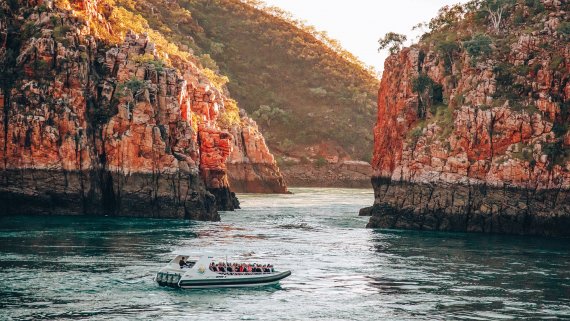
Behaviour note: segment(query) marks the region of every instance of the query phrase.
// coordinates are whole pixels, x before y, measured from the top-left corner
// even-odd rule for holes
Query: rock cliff
[[[269,151],[264,138],[258,128],[257,124],[251,119],[242,114],[242,126],[234,126],[231,131],[234,138],[233,142],[233,146],[228,165],[228,173],[230,184],[233,190],[238,192],[255,193],[287,193],[287,187],[277,165],[275,158]]]
[[[465,8],[462,17],[426,34],[418,44],[390,56],[387,60],[379,91],[373,167],[375,172],[372,181],[375,192],[375,202],[368,227],[403,228],[543,235],[570,235],[570,134],[568,130],[570,110],[570,47],[568,39],[569,7],[561,1],[520,1],[506,7],[500,29],[490,25],[487,7],[491,1],[479,1],[475,7]]]
[[[169,55],[163,51],[163,46],[176,53],[178,49],[174,44],[155,44],[148,35],[129,32],[121,37],[110,22],[112,9],[103,1],[14,1],[0,4],[0,59],[2,70],[0,93],[0,135],[2,166],[0,186],[0,214],[94,214],[185,218],[205,220],[219,220],[218,210],[233,210],[240,205],[230,188],[226,163],[230,155],[240,156],[232,149],[239,144],[234,137],[256,129],[240,122],[233,127],[232,133],[224,129],[219,117],[226,116],[229,106],[227,97],[187,54]],[[262,159],[273,159],[266,147]],[[121,39],[114,44],[101,35]],[[247,140],[248,144],[264,139],[256,137]]]

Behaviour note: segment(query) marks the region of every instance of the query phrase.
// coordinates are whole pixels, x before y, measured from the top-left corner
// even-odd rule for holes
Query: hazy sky
[[[409,39],[417,35],[412,35],[411,28],[419,22],[428,21],[437,14],[437,10],[443,6],[467,1],[463,0],[351,0],[264,0],[267,4],[277,6],[290,12],[298,19],[305,20],[319,30],[327,31],[329,36],[340,41],[345,49],[349,50],[367,64],[375,66],[379,71],[383,69],[383,62],[387,55],[386,51],[378,54],[378,39],[390,31],[407,34]]]

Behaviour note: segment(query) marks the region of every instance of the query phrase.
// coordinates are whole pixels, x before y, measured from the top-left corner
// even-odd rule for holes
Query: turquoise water
[[[223,213],[221,223],[147,219],[67,217],[18,217],[0,218],[0,319],[92,319],[251,320],[440,320],[555,319],[570,318],[570,240],[560,239],[376,230],[364,229],[367,219],[357,216],[358,209],[373,202],[372,192],[367,190],[332,189],[293,189],[294,195],[241,195],[243,210]],[[152,280],[154,273],[169,260],[171,251],[180,249],[205,250],[229,255],[228,260],[248,260],[252,262],[271,262],[279,269],[290,269],[294,273],[279,286],[254,289],[184,290],[158,287]]]

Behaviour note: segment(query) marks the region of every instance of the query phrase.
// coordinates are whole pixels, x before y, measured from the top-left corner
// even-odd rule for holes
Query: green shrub
[[[284,158],[280,156],[276,156],[275,160],[276,160],[278,166],[281,168],[286,167],[284,166],[288,163],[284,160]]]
[[[516,79],[515,75],[517,72],[515,66],[509,63],[500,63],[494,67],[493,72],[495,73],[495,77],[497,85],[497,89],[494,95],[495,98],[502,98],[513,101],[517,101],[521,99],[521,93],[524,89],[521,84],[516,83],[515,80]]]
[[[62,25],[54,27],[53,32],[53,36],[54,40],[61,43],[65,46],[69,46],[70,45],[69,41],[66,37],[68,32],[72,31],[71,30],[70,26],[66,25]]]
[[[26,39],[33,38],[31,37],[37,38],[41,36],[41,29],[36,26],[33,22],[28,22],[23,26],[22,31],[22,39]]]
[[[564,61],[564,57],[560,56],[554,56],[552,58],[549,66],[551,70],[558,70],[561,65],[562,65]]]
[[[517,146],[518,152],[514,152],[513,155],[514,158],[518,159],[523,161],[530,162],[534,160],[533,153],[533,146],[528,145],[523,143],[518,143]]]
[[[229,81],[229,77],[220,74],[211,69],[207,68],[202,69],[202,73],[211,83],[214,87],[221,91],[223,91],[223,89]]]
[[[324,166],[328,164],[328,162],[324,157],[320,156],[314,161],[315,166],[319,168]]]
[[[37,10],[40,14],[41,13],[48,11],[48,7],[44,4],[43,4],[39,6],[38,5]]]
[[[133,61],[139,63],[145,63],[154,66],[157,71],[163,71],[166,65],[164,61],[160,59],[156,59],[154,55],[150,54],[145,54],[143,55],[137,55],[132,58]]]
[[[407,133],[407,138],[412,148],[415,148],[419,139],[422,135],[426,124],[425,121],[419,121],[414,128]]]
[[[53,35],[56,39],[60,39],[65,37],[67,33],[71,31],[71,29],[69,25],[62,25],[54,27],[53,31]]]
[[[491,43],[492,45],[492,39],[484,34],[477,34],[470,40],[463,42],[463,46],[471,58],[476,59],[482,56],[486,56],[492,52]]]
[[[420,73],[420,75],[412,80],[412,90],[419,95],[418,113],[418,117],[423,120],[426,116],[425,111],[426,106],[431,108],[434,104],[439,104],[443,102],[443,87],[439,84],[432,80],[428,75],[424,73]]]
[[[284,139],[284,140],[278,143],[280,149],[286,152],[290,151],[295,147],[295,143],[289,139],[287,138]]]
[[[541,1],[539,0],[525,0],[525,5],[534,10],[533,11],[533,12],[535,15],[544,12],[545,8]]]
[[[421,73],[418,77],[413,79],[412,82],[412,88],[414,92],[419,93],[421,93],[432,88],[435,82],[426,74],[425,73]]]
[[[232,99],[227,98],[224,102],[224,108],[222,109],[218,118],[218,124],[223,128],[230,128],[235,125],[241,124],[241,118],[239,113],[239,109],[236,101]]]
[[[429,119],[427,123],[434,123],[438,125],[442,130],[439,136],[440,140],[445,140],[450,136],[454,129],[453,108],[450,106],[440,103],[441,104],[434,105],[430,108],[433,118]],[[413,136],[418,134],[415,132]]]
[[[262,125],[267,127],[271,127],[272,122],[278,122],[284,124],[288,122],[288,113],[280,108],[266,105],[262,105],[251,115],[256,121]]]
[[[543,152],[548,156],[549,162],[548,168],[551,169],[556,165],[564,165],[566,161],[570,158],[570,151],[564,146],[562,141],[558,140],[558,141],[546,144],[543,148]]]
[[[159,72],[163,71],[166,65],[166,63],[162,60],[153,60],[148,62],[149,64],[154,66],[155,70],[159,71]]]
[[[34,66],[34,70],[37,76],[47,76],[51,68],[49,64],[45,61],[44,60],[36,59],[33,64]]]
[[[208,54],[204,54],[199,56],[199,60],[203,67],[206,68],[210,69],[214,71],[220,70],[215,60]]]
[[[535,74],[536,76],[538,72],[542,67],[543,66],[539,63],[536,64],[532,66],[534,76]]]
[[[309,91],[314,95],[318,97],[326,97],[328,93],[327,90],[321,87],[316,87],[318,88],[310,88]]]
[[[140,90],[142,90],[145,86],[145,82],[136,78],[137,77],[132,77],[132,78],[124,82],[118,84],[117,87],[117,94],[121,97],[125,96],[127,93],[127,88],[131,92],[134,97]]]
[[[558,139],[559,138],[563,136],[567,133],[569,128],[569,124],[562,122],[555,122],[553,125],[552,131]]]
[[[515,102],[510,102],[510,104],[509,106],[511,110],[519,112],[526,112],[532,115],[534,113],[538,111],[534,105],[527,105],[518,101],[513,101]]]
[[[525,20],[524,15],[519,12],[517,12],[514,17],[513,20],[514,23],[518,25],[520,25],[524,24]]]
[[[437,43],[436,47],[437,49],[443,57],[444,59],[444,66],[447,73],[451,73],[453,61],[453,57],[455,53],[459,51],[459,46],[457,42],[452,40],[450,41],[445,40],[441,42]]]
[[[567,21],[565,22],[560,23],[559,27],[557,28],[557,32],[558,32],[564,35],[570,35],[570,22]]]
[[[108,123],[109,119],[118,113],[118,100],[114,97],[110,103],[111,104],[96,104],[91,100],[87,100],[87,106],[91,119],[95,125],[99,125],[103,124]]]
[[[526,76],[528,75],[530,71],[530,67],[526,65],[520,65],[515,67],[516,73],[521,76]]]
[[[59,20],[57,16],[50,16],[49,19],[50,17],[50,22],[54,27],[58,24]]]

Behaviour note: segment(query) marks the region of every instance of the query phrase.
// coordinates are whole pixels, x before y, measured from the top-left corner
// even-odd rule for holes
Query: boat
[[[238,272],[230,271],[216,271],[211,266],[212,262],[219,262],[219,260],[215,260],[215,256],[210,254],[205,254],[197,256],[186,253],[176,253],[176,255],[166,266],[159,270],[155,277],[155,281],[161,286],[165,286],[188,289],[224,288],[237,287],[253,287],[271,285],[277,284],[281,280],[291,275],[291,271],[275,271],[272,266],[260,266],[253,264],[240,263],[240,265],[248,266],[252,267],[251,271]],[[224,266],[231,265],[225,262],[220,265]],[[179,263],[182,259],[186,263],[182,265]],[[189,259],[194,256],[196,259]]]

